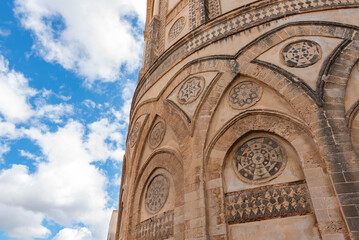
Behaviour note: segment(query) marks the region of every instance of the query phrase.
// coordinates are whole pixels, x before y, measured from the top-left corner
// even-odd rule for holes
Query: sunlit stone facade
[[[130,123],[122,174],[119,208],[113,219],[111,240],[208,239],[258,240],[299,239],[324,239],[328,240],[359,239],[359,66],[359,0],[148,0],[143,63],[132,105]]]

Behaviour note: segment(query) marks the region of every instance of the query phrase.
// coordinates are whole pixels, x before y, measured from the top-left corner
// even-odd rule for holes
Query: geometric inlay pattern
[[[152,129],[152,130],[150,134],[149,141],[151,149],[152,148],[154,148],[158,147],[161,143],[164,137],[166,129],[165,123],[161,120],[157,122]]]
[[[181,17],[174,23],[169,31],[169,39],[171,40],[175,38],[180,34],[183,29],[185,25],[186,20],[185,17]]]
[[[182,104],[188,104],[196,100],[203,90],[205,85],[204,80],[202,77],[192,77],[183,84],[180,89],[177,96],[178,96],[178,101]]]
[[[169,183],[167,179],[164,175],[160,174],[160,175],[155,176],[150,183],[147,189],[145,197],[145,203],[146,207],[149,212],[154,213],[158,212],[164,205],[167,199],[169,191]]]
[[[130,135],[130,145],[132,148],[135,144],[139,133],[140,128],[140,124],[141,125],[139,121],[137,121],[134,126]]]
[[[287,159],[284,151],[282,147],[275,141],[269,138],[265,137],[258,137],[250,140],[246,142],[238,148],[234,156],[233,161],[235,171],[240,179],[244,182],[251,184],[258,184],[269,181],[281,174],[284,169],[286,165]]]
[[[232,224],[257,221],[265,219],[307,214],[311,212],[311,207],[308,196],[308,191],[305,183],[301,182],[290,185],[286,184],[269,186],[264,189],[260,188],[230,193],[226,194],[225,198],[226,214],[226,219],[229,224]]]
[[[255,83],[250,81],[246,81],[238,84],[234,87],[232,89],[229,94],[229,102],[231,106],[232,107],[236,109],[244,109],[254,105],[255,104],[260,100],[262,93],[262,88]]]
[[[158,215],[146,220],[140,223],[137,227],[136,239],[139,240],[159,240],[166,239],[172,236],[174,231],[173,232],[174,218],[174,212],[175,211],[171,210]]]
[[[302,68],[307,67],[314,64],[320,60],[321,56],[321,47],[316,43],[312,41],[305,40],[303,41],[295,42],[288,45],[282,50],[282,54],[283,60],[286,65],[290,67]]]

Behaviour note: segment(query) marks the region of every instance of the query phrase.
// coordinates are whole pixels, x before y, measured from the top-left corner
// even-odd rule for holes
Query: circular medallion
[[[314,64],[320,60],[321,56],[321,49],[320,45],[315,42],[306,40],[302,41],[300,41],[292,43],[291,43],[285,47],[282,51],[282,57],[285,64],[290,67],[302,68],[307,67]]]
[[[164,205],[167,199],[169,191],[169,184],[167,178],[163,175],[156,175],[152,180],[148,186],[145,197],[145,203],[146,207],[149,212],[154,213],[158,212]]]
[[[180,89],[177,96],[178,96],[178,101],[182,104],[187,104],[191,103],[197,99],[202,92],[204,88],[205,82],[204,84],[204,79],[201,77],[192,77],[184,83],[183,84]]]
[[[258,184],[269,181],[275,178],[281,174],[284,169],[286,165],[287,160],[283,148],[275,141],[269,138],[265,137],[260,137],[249,140],[239,147],[234,156],[233,160],[235,171],[240,179],[244,182],[252,184]]]
[[[165,123],[162,121],[158,121],[154,126],[150,134],[149,141],[151,148],[155,148],[159,146],[161,143],[164,137],[165,133]]]
[[[232,89],[229,94],[229,102],[231,106],[232,107],[236,109],[244,109],[254,105],[255,104],[260,100],[262,93],[262,88],[254,82],[246,81],[238,84],[234,87]]]
[[[168,35],[170,40],[174,39],[175,38],[180,34],[183,29],[185,25],[186,20],[185,17],[181,17],[174,22],[176,23],[174,23],[169,31],[169,35]]]
[[[140,123],[138,122],[136,122],[134,126],[130,135],[130,146],[132,147],[134,146],[137,139],[137,137],[139,133],[140,127]]]

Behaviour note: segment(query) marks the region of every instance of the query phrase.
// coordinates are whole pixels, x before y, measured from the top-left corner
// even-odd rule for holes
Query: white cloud
[[[114,116],[110,109],[103,118],[86,125],[70,119],[64,126],[55,130],[42,122],[47,119],[57,123],[66,121],[64,116],[74,116],[74,106],[64,103],[50,105],[47,101],[52,96],[59,96],[48,89],[37,90],[29,87],[29,80],[20,73],[10,69],[7,61],[0,54],[0,92],[4,86],[12,95],[13,103],[7,105],[16,106],[16,111],[12,112],[6,105],[9,101],[0,94],[0,118],[0,157],[10,150],[9,142],[18,139],[29,139],[40,148],[42,155],[38,156],[22,149],[18,151],[20,156],[36,161],[31,163],[35,168],[31,173],[26,165],[13,165],[4,170],[0,171],[0,229],[5,231],[12,237],[20,239],[45,238],[49,236],[50,230],[45,227],[43,221],[49,220],[66,227],[58,233],[54,239],[94,240],[105,239],[112,210],[108,208],[110,200],[106,190],[108,184],[120,184],[120,176],[116,175],[114,182],[108,180],[103,171],[94,166],[94,162],[100,161],[104,162],[111,159],[117,162],[122,160],[124,152],[121,146],[125,140],[122,132],[127,126],[130,100],[134,89],[134,83],[126,82],[121,93],[125,104]],[[87,228],[76,228],[81,223]],[[89,105],[94,104],[98,108],[95,102],[87,101]],[[106,108],[110,107],[108,103],[103,103]]]
[[[29,152],[22,149],[20,151],[19,149],[20,156],[26,157],[27,158],[31,160],[35,160],[33,161],[38,162],[43,159],[41,158],[43,157],[37,156]]]
[[[22,74],[8,68],[8,61],[0,54],[0,113],[8,120],[16,122],[23,121],[27,120],[34,114],[31,106],[29,103],[29,98],[34,96],[38,92],[34,89],[29,87],[27,79]]]
[[[11,131],[16,131],[16,128],[14,124],[21,122],[25,122],[32,118],[38,119],[48,119],[55,122],[61,122],[61,118],[65,115],[72,113],[73,109],[71,105],[63,103],[53,105],[51,104],[47,104],[45,100],[48,96],[52,94],[52,91],[44,89],[41,92],[29,86],[29,80],[21,73],[9,68],[9,62],[0,54],[0,114],[2,114],[6,121],[0,120],[0,136],[4,136],[4,134],[11,134]],[[35,109],[31,104],[30,100],[35,98],[36,105]],[[4,133],[5,130],[8,133]]]
[[[36,36],[35,43],[33,47],[46,61],[59,63],[66,69],[70,69],[87,79],[87,83],[91,83],[95,80],[112,81],[119,79],[123,68],[130,72],[138,68],[140,64],[143,43],[142,42],[142,27],[145,17],[145,0],[79,0],[75,1],[71,0],[54,1],[50,0],[15,0],[15,11],[21,20],[23,26],[27,29],[31,30]],[[133,21],[133,17],[138,17],[141,27]]]
[[[121,175],[116,173],[114,176],[113,181],[112,179],[112,184],[116,186],[120,186],[121,184]]]
[[[71,96],[66,96],[59,94],[54,93],[52,90],[44,89],[42,89],[41,94],[41,96],[45,98],[49,98],[52,94],[53,95],[59,99],[64,100],[62,101],[67,101],[71,99]]]
[[[96,103],[93,101],[89,99],[87,99],[83,101],[83,104],[88,108],[95,108],[96,107]]]
[[[124,140],[123,135],[119,132],[125,128],[125,126],[117,122],[110,122],[106,117],[100,120],[88,125],[90,132],[88,135],[88,139],[86,143],[86,146],[91,155],[93,156],[95,161],[105,161],[109,158],[118,161],[122,161],[124,153],[124,150],[120,147]]]
[[[28,167],[21,165],[13,165],[11,169],[7,170],[2,170],[0,173],[0,189],[4,191],[0,200],[0,229],[4,230],[12,237],[22,239],[31,239],[35,237],[43,238],[49,235],[50,231],[41,225],[44,218],[44,214],[25,208],[22,206],[17,204],[16,201],[23,201],[22,198],[12,202],[17,197],[21,197],[21,191],[33,185],[31,179],[28,174]],[[6,197],[5,194],[9,194]],[[36,196],[32,197],[36,199]]]
[[[7,122],[2,119],[0,119],[0,137],[3,138],[11,139],[15,139],[21,136],[22,136],[22,132],[17,129],[15,124],[10,122]]]
[[[60,122],[62,122],[61,118],[66,115],[73,113],[73,106],[68,104],[61,103],[59,104],[53,105],[49,104],[45,104],[40,106],[36,109],[36,114],[34,115],[38,118],[46,119],[44,118],[46,118],[53,121],[57,123]]]
[[[74,223],[81,223],[87,225],[94,239],[105,239],[111,212],[106,206],[108,198],[106,191],[107,179],[98,168],[91,164],[98,156],[93,156],[86,150],[84,139],[84,126],[77,122],[71,122],[54,132],[42,132],[35,128],[24,130],[25,134],[39,146],[47,161],[39,162],[35,173],[30,173],[27,167],[23,165],[14,165],[10,168],[0,172],[0,191],[3,195],[0,199],[0,205],[7,206],[28,213],[29,218],[34,217],[34,222],[16,221],[7,221],[0,218],[0,229],[5,230],[10,235],[22,239],[34,237],[43,237],[50,232],[41,223],[46,218],[64,226],[70,226]],[[0,209],[0,216],[16,218],[13,214],[6,214],[6,207]],[[67,231],[58,234],[58,239],[63,239]]]
[[[25,240],[29,240],[34,238],[43,238],[47,237],[51,232],[46,228],[41,225],[43,220],[44,216],[43,214],[27,210],[21,207],[8,204],[4,204],[0,202],[0,229],[6,229],[8,234],[10,237]]]
[[[6,144],[0,144],[0,163],[3,163],[4,162],[3,155],[10,151],[10,147],[5,143]]]
[[[70,228],[66,228],[61,230],[53,239],[54,240],[88,240],[93,239],[92,236],[91,231],[90,233],[89,229],[82,227],[84,228],[74,228],[76,229]]]
[[[123,85],[122,95],[121,97],[123,101],[123,104],[120,110],[118,111],[113,108],[111,110],[112,113],[119,121],[123,121],[127,123],[128,124],[129,123],[129,119],[132,101],[132,99],[135,89],[136,86],[134,82],[128,81]]]

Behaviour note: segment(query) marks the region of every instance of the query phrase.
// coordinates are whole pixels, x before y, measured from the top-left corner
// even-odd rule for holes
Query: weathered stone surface
[[[262,239],[323,239],[328,240],[359,239],[359,21],[359,0],[336,1],[332,0],[247,0],[239,1],[217,0],[148,0],[145,40],[144,59],[131,109],[129,132],[127,140],[116,235],[117,240],[150,239],[215,239],[257,240]]]

